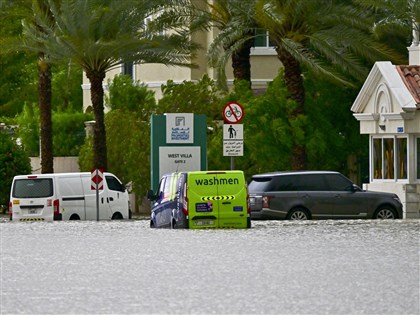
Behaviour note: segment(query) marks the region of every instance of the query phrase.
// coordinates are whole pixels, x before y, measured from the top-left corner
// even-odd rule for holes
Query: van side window
[[[123,192],[125,192],[125,188],[115,177],[111,176],[107,175],[109,176],[105,176],[108,187],[111,190]]]
[[[330,187],[329,190],[334,191],[350,191],[352,187],[353,183],[350,180],[343,176],[339,174],[326,174],[325,176]]]
[[[40,178],[36,179],[24,179],[16,180],[14,184],[12,196],[16,198],[42,198],[49,197],[53,195],[53,183],[51,178]]]
[[[166,177],[162,177],[159,183],[159,184],[156,194],[157,200],[155,201],[158,201],[162,199],[163,198],[163,194],[165,182]]]
[[[171,175],[164,178],[164,182],[161,182],[159,192],[163,192],[163,201],[170,201],[175,200],[177,196],[181,189],[180,183],[182,182],[181,179],[183,177],[181,173],[175,173]]]
[[[163,192],[163,200],[169,200],[171,196],[170,195],[170,191],[172,179],[172,176],[168,176],[167,178],[166,176],[165,182],[162,188],[164,189],[160,190]]]

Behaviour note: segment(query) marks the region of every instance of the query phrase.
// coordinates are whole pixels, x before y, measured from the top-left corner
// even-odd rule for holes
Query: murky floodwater
[[[148,228],[148,221],[107,222],[1,223],[1,314],[400,314],[419,314],[419,220],[379,221],[316,221],[311,222],[253,221],[253,228],[249,230],[157,230]]]

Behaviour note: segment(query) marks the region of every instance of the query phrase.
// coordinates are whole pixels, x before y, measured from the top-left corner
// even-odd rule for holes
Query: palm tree
[[[187,65],[191,56],[191,52],[194,46],[189,39],[189,26],[192,21],[192,16],[189,11],[190,5],[189,1],[179,0],[158,0],[154,1],[142,0],[67,0],[58,5],[55,0],[44,0],[50,7],[50,11],[54,19],[52,24],[49,13],[41,8],[34,13],[36,23],[46,32],[40,32],[40,28],[28,25],[25,29],[26,36],[34,38],[45,47],[45,51],[52,60],[70,59],[76,64],[81,66],[90,82],[91,99],[96,122],[94,129],[94,167],[107,169],[107,158],[106,135],[104,120],[104,92],[102,84],[107,71],[125,62],[146,63],[162,63],[168,65]],[[146,19],[157,18],[149,25],[145,24]]]
[[[53,152],[52,129],[51,102],[51,86],[52,78],[51,65],[47,56],[40,45],[34,40],[29,51],[38,54],[38,59],[37,63],[38,69],[38,94],[40,114],[40,149],[41,173],[53,173]],[[33,17],[33,10],[41,10],[46,12],[46,18],[50,19],[50,24],[52,16],[48,12],[49,10],[47,4],[42,0],[35,0],[31,2],[27,0],[15,0],[8,3],[1,3],[0,6],[2,13],[12,17],[20,18],[24,20],[26,24],[31,25],[32,28],[37,28],[40,34],[45,33],[41,26],[37,24]],[[10,38],[3,42],[5,47],[4,52],[8,52],[15,49],[19,50],[28,48],[22,46],[20,42],[16,42],[16,38]],[[30,42],[34,38],[25,38]]]
[[[312,1],[302,0],[259,0],[256,10],[257,21],[268,30],[270,38],[275,44],[278,58],[284,66],[284,81],[289,94],[288,98],[295,102],[295,106],[288,114],[290,123],[293,127],[294,136],[292,168],[297,170],[306,168],[305,133],[305,102],[304,73],[305,69],[348,85],[354,80],[363,81],[366,77],[371,64],[377,60],[383,59],[387,60],[394,59],[395,55],[391,50],[381,43],[375,42],[370,32],[373,25],[373,21],[368,14],[354,6],[343,4],[343,1],[325,0]]]
[[[255,16],[255,0],[216,0],[208,3],[210,10],[208,17],[210,23],[213,27],[217,28],[219,32],[208,49],[208,54],[209,64],[217,69],[217,77],[219,84],[226,89],[226,80],[225,67],[230,58],[232,62],[233,73],[235,81],[244,80],[248,82],[249,87],[251,87],[251,71],[250,54],[254,41],[256,25]]]
[[[418,35],[420,32],[420,0],[414,0],[355,0],[356,3],[369,10],[373,10],[375,14],[375,34],[380,38],[388,41],[393,45],[398,45],[405,52],[407,44],[411,41],[413,45],[418,45],[419,40]]]

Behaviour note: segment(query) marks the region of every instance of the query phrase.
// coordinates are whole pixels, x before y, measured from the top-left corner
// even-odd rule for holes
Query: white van
[[[9,206],[9,213],[13,221],[42,221],[65,220],[97,220],[97,201],[96,190],[91,188],[91,173],[87,172],[81,173],[61,173],[49,174],[21,175],[15,176],[12,183]],[[104,172],[103,190],[99,190],[99,220],[120,219],[128,219],[130,216],[128,192],[125,187],[117,177],[110,173]]]

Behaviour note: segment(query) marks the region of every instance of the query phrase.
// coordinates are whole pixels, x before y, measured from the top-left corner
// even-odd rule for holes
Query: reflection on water
[[[147,220],[124,222],[67,222],[1,223],[1,314],[169,314],[415,314],[419,314],[419,220],[374,221],[315,221],[301,222],[279,221],[253,221],[253,228],[249,230],[165,230],[149,229]]]

